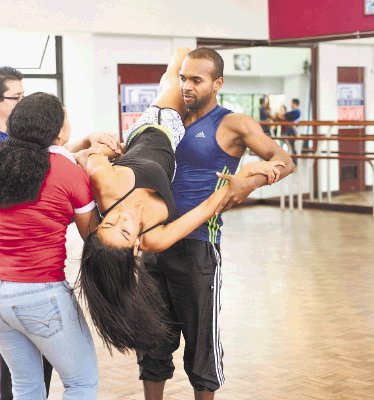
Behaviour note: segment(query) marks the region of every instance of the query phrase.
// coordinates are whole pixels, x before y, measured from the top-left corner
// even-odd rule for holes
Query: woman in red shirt
[[[62,105],[55,96],[44,93],[34,93],[24,99],[15,107],[8,120],[9,139],[0,145],[0,352],[11,370],[14,398],[46,399],[41,354],[46,357],[58,373],[65,387],[63,399],[96,399],[98,375],[95,350],[90,332],[72,291],[65,279],[64,269],[66,256],[65,240],[67,225],[74,220],[82,237],[88,235],[90,224],[96,222],[95,206],[90,189],[89,178],[67,150],[62,147],[69,139],[70,127]]]

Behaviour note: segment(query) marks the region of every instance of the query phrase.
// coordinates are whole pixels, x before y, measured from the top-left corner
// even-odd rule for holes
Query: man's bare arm
[[[261,126],[254,119],[242,114],[231,114],[225,117],[223,129],[230,132],[233,139],[238,146],[247,147],[254,153],[264,160],[281,161],[285,164],[278,167],[280,174],[279,179],[282,179],[294,171],[294,164],[290,155],[286,152],[273,140],[263,133]],[[256,189],[269,183],[265,175],[257,174],[249,177],[244,177],[241,181],[241,185],[237,185],[229,189],[225,197],[217,208],[217,212],[221,212],[229,209],[234,205],[242,202],[251,193]]]
[[[275,160],[282,161],[287,165],[281,169],[281,179],[294,171],[294,165],[291,156],[286,152],[271,138],[265,134],[257,121],[243,114],[230,114],[225,119],[225,127],[235,133],[237,143],[250,149],[254,153],[264,160]]]

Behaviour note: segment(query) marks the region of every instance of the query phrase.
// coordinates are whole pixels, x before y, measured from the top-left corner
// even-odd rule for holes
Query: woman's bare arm
[[[199,227],[202,224],[215,215],[215,210],[226,194],[229,186],[227,185],[215,192],[207,199],[198,206],[193,209],[176,220],[168,224],[160,226],[145,234],[141,245],[142,250],[156,252],[162,251],[168,248],[179,240],[183,238]]]
[[[86,213],[80,214],[74,214],[74,221],[76,224],[78,230],[83,240],[85,240],[88,235],[95,230],[100,221],[99,215],[97,210],[95,207],[94,209]]]
[[[285,162],[279,161],[272,161],[268,162],[263,162],[249,163],[244,167],[235,175],[230,176],[219,174],[218,175],[230,180],[230,185],[226,185],[215,192],[206,200],[196,207],[176,220],[168,224],[156,228],[145,235],[142,245],[142,250],[149,251],[159,252],[168,248],[176,242],[189,234],[216,214],[216,210],[220,203],[227,194],[229,189],[236,191],[243,187],[247,188],[248,184],[248,179],[250,179],[256,174],[265,175],[271,184],[279,178],[279,170],[275,167],[279,166],[283,167]]]

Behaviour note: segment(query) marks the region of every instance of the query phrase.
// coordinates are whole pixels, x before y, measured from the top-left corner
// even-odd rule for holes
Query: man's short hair
[[[293,98],[292,100],[292,104],[293,103],[297,105],[301,104],[300,103],[298,98]]]
[[[9,81],[20,81],[23,79],[23,75],[21,72],[14,68],[7,66],[3,66],[1,67],[0,68],[0,101],[3,101],[4,99],[3,97],[5,92],[9,89],[7,85],[5,84]]]
[[[213,80],[223,77],[224,63],[224,62],[220,54],[214,50],[210,48],[202,47],[195,49],[188,53],[187,56],[188,57],[192,59],[207,59],[213,62],[214,68],[212,75]]]

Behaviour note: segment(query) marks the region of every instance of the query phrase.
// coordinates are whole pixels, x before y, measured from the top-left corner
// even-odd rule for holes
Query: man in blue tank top
[[[175,332],[175,339],[164,343],[149,353],[138,353],[138,361],[140,368],[140,377],[144,382],[145,400],[162,400],[165,380],[172,378],[174,367],[171,354],[179,347],[180,333],[182,332],[185,340],[184,367],[195,392],[195,400],[209,400],[214,398],[214,393],[224,382],[222,359],[223,352],[220,340],[219,323],[221,276],[220,241],[222,220],[218,214],[188,236],[157,257],[157,265],[147,266],[159,283],[159,287],[168,307],[170,319],[176,322],[173,328]],[[189,53],[183,62],[180,73],[180,79],[182,95],[188,111],[184,121],[186,132],[176,151],[177,170],[172,186],[172,190],[177,209],[175,218],[187,212],[202,202],[214,191],[220,188],[235,172],[247,146],[264,160],[279,160],[286,163],[286,167],[281,168],[281,179],[292,172],[294,167],[292,160],[273,140],[264,134],[260,125],[248,116],[234,113],[217,105],[216,95],[223,84],[223,61],[220,55],[212,49],[199,48]],[[264,175],[255,175],[246,179],[241,187],[231,188],[217,211],[222,211],[243,200],[255,189],[268,183]],[[215,172],[221,172],[218,178]]]

